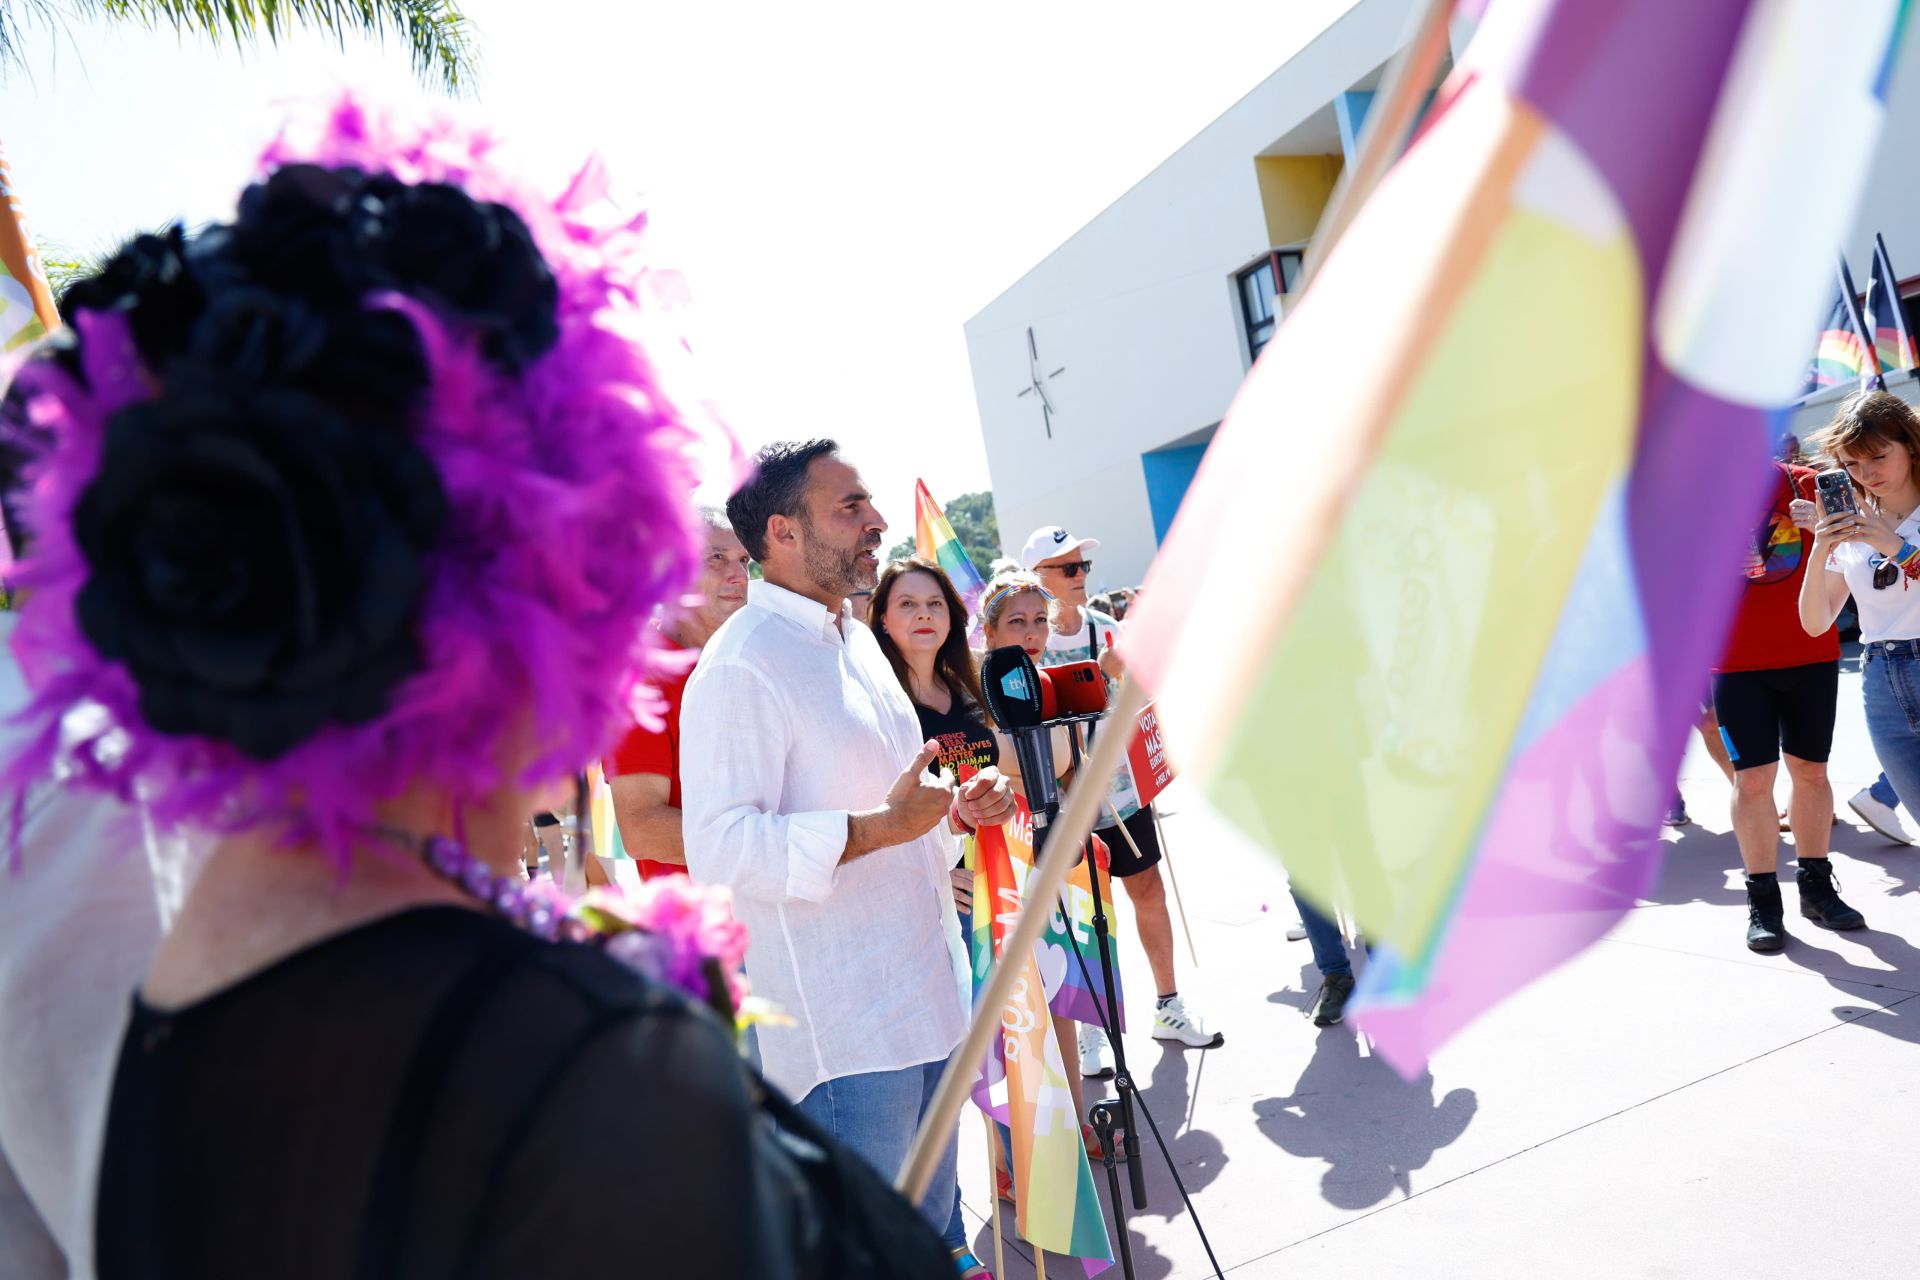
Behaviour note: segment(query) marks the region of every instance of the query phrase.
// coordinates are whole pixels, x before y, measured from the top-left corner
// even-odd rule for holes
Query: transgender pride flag
[[[1131,668],[1153,689],[1171,752],[1216,809],[1281,856],[1296,887],[1321,906],[1349,908],[1377,949],[1353,1008],[1383,1055],[1408,1074],[1468,1020],[1601,937],[1650,886],[1658,870],[1659,824],[1709,667],[1720,651],[1771,472],[1768,442],[1794,396],[1882,121],[1886,72],[1905,5],[1885,0],[1499,0],[1410,147],[1352,223],[1241,389],[1153,569],[1125,646]],[[1249,584],[1244,548],[1275,548]],[[1299,468],[1300,430],[1310,430],[1316,466]],[[1223,635],[1218,609],[1241,611]]]

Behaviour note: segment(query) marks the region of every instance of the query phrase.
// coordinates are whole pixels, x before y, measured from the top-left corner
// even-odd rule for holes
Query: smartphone
[[[1858,508],[1851,478],[1842,468],[1819,473],[1816,478],[1816,484],[1824,514],[1828,516],[1843,514],[1857,514]]]

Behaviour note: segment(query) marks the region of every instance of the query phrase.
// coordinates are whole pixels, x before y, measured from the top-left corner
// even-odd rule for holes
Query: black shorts
[[[1162,859],[1162,850],[1150,805],[1125,819],[1122,824],[1140,850],[1137,857],[1119,827],[1111,826],[1096,829],[1094,833],[1108,846],[1111,862],[1111,876],[1124,879],[1148,870]]]
[[[1774,764],[1782,753],[1812,762],[1825,763],[1829,758],[1835,724],[1838,683],[1838,662],[1829,661],[1788,668],[1716,674],[1713,678],[1713,701],[1724,743],[1736,771]]]

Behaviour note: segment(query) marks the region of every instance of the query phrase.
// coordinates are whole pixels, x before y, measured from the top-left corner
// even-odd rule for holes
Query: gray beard
[[[824,595],[845,597],[857,590],[871,590],[877,583],[877,566],[867,564],[860,559],[862,552],[872,548],[857,548],[847,551],[839,551],[819,545],[810,538],[804,553],[804,564],[808,575]]]

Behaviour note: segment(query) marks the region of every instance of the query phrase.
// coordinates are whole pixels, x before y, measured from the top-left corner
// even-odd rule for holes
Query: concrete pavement
[[[1853,821],[1844,800],[1877,773],[1860,714],[1857,667],[1844,667],[1835,761],[1835,864],[1845,897],[1869,917],[1866,931],[1833,935],[1799,919],[1787,863],[1788,949],[1770,958],[1746,951],[1744,900],[1722,778],[1695,743],[1681,777],[1696,824],[1673,834],[1659,886],[1607,939],[1470,1027],[1411,1085],[1374,1057],[1349,1026],[1317,1031],[1300,1013],[1319,980],[1306,944],[1283,936],[1295,918],[1280,869],[1174,790],[1167,836],[1202,966],[1196,971],[1180,944],[1181,992],[1228,1037],[1223,1049],[1182,1052],[1131,1032],[1131,1062],[1225,1273],[1241,1280],[1287,1277],[1841,1277],[1920,1277],[1920,1216],[1905,1160],[1920,1148],[1920,850],[1890,845]],[[1137,1275],[1155,1280],[1213,1274],[1159,1154],[1148,1154],[1150,1207],[1129,1217]],[[992,1265],[984,1139],[971,1107],[962,1122],[962,1187],[978,1253]],[[1127,920],[1119,925],[1125,981],[1142,1028],[1151,981]],[[1007,1277],[1036,1273],[1007,1215]],[[1078,1264],[1054,1257],[1048,1275],[1080,1275]]]

